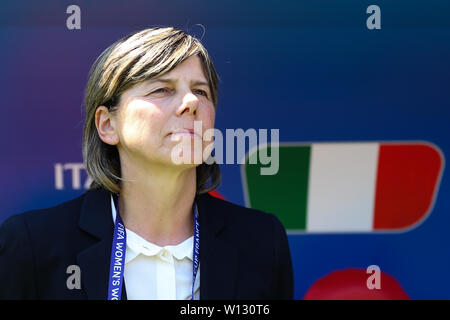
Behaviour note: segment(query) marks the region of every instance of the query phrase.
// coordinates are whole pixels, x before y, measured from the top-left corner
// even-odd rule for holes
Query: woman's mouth
[[[176,137],[185,137],[194,138],[196,137],[201,138],[200,135],[196,134],[193,129],[178,129],[169,133],[169,136]]]

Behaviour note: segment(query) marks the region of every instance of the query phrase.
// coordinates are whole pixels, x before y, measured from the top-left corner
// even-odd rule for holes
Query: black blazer
[[[107,299],[110,256],[112,245],[113,225],[110,194],[106,189],[88,190],[79,197],[51,208],[30,211],[10,217],[0,227],[0,299]],[[236,205],[206,194],[196,196],[199,215],[200,233],[200,299],[293,299],[293,274],[289,247],[285,230],[280,222],[274,215]],[[79,265],[81,272],[81,289],[68,289],[66,282],[71,273],[67,273],[68,265]],[[126,299],[125,285],[122,291],[122,299]]]

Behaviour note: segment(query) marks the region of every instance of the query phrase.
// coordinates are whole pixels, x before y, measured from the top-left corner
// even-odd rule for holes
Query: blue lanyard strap
[[[118,197],[116,200],[116,218],[115,222],[113,240],[110,264],[109,281],[108,296],[108,300],[120,300],[122,288],[124,267],[125,263],[126,243],[126,230],[124,226],[118,210]]]
[[[119,213],[118,196],[115,197],[116,217],[114,228],[110,265],[108,293],[108,300],[120,300],[123,283],[123,278],[125,262],[126,244],[126,231]],[[200,235],[199,230],[198,213],[196,205],[193,206],[194,214],[194,228],[193,261],[193,272],[192,289],[191,300],[194,300],[194,286],[199,266]]]
[[[200,237],[199,230],[198,213],[196,203],[193,208],[194,212],[194,234],[193,255],[193,274],[192,287],[192,291],[191,300],[194,300],[194,286],[199,266],[199,259],[200,241],[199,243]]]

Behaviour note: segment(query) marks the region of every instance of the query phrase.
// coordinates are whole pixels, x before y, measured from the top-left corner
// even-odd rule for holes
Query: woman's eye
[[[199,89],[195,89],[194,92],[196,92],[197,94],[204,95],[202,96],[208,97],[207,92],[203,90]]]
[[[164,93],[169,92],[169,89],[167,88],[160,88],[155,90],[151,93]]]
[[[154,95],[164,95],[169,94],[172,90],[170,88],[164,87],[163,88],[159,88],[152,91],[145,96]]]

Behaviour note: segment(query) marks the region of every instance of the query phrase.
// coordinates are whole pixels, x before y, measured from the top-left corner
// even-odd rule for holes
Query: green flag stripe
[[[260,175],[260,168],[270,166],[270,164],[266,165],[256,164],[249,164],[248,157],[244,167],[247,190],[247,195],[250,207],[275,214],[281,221],[287,230],[306,230],[306,220],[310,159],[311,147],[307,145],[304,146],[279,146],[279,169],[276,175]],[[268,145],[270,155],[272,151]]]

